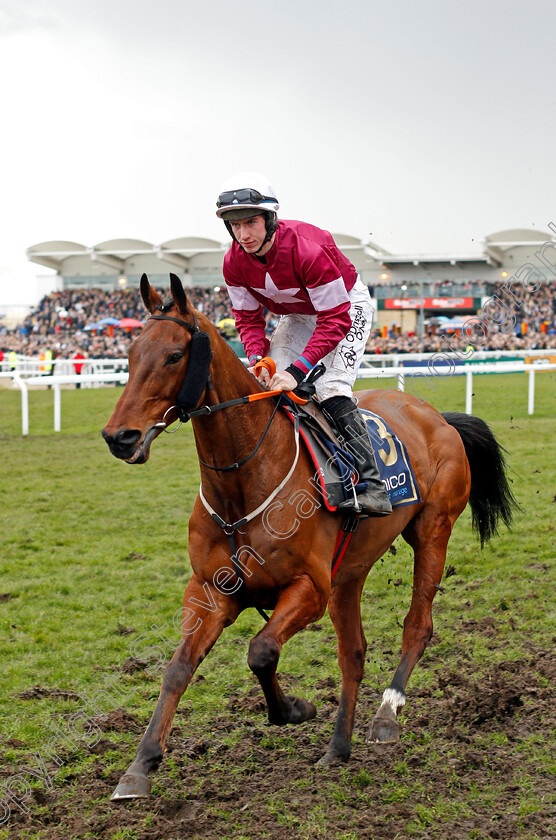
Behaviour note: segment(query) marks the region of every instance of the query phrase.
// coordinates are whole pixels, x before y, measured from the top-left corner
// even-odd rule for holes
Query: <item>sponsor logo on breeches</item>
[[[342,360],[346,369],[354,369],[357,358],[357,352],[352,345],[356,341],[362,341],[364,336],[364,332],[367,321],[363,313],[363,307],[356,304],[353,308],[353,313],[352,324],[339,349]]]

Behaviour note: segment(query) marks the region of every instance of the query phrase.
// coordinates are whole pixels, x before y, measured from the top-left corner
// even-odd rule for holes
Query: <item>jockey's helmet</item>
[[[228,221],[244,219],[269,211],[275,214],[279,208],[278,199],[273,188],[265,177],[258,173],[239,172],[227,180],[222,186],[217,202],[217,216]]]
[[[217,202],[217,216],[222,218],[230,235],[235,239],[234,233],[230,223],[251,218],[258,215],[265,215],[266,236],[261,248],[271,239],[277,228],[277,212],[279,205],[276,194],[266,177],[258,173],[240,172],[227,180],[222,186]]]

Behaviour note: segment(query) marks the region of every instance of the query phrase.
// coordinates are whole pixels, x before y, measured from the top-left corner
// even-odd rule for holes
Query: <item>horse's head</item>
[[[131,346],[129,354],[129,379],[112,415],[102,433],[113,455],[130,463],[144,463],[148,459],[151,442],[176,418],[194,409],[202,397],[208,381],[210,361],[212,354],[209,335],[198,327],[197,314],[188,300],[180,280],[176,275],[171,274],[171,297],[165,303],[144,274],[141,279],[141,294],[146,307],[151,315],[141,333]]]

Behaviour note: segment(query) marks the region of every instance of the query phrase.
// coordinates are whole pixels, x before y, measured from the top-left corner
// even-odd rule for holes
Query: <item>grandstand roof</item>
[[[517,264],[530,263],[537,255],[537,251],[548,243],[552,242],[554,238],[551,233],[537,230],[525,229],[508,229],[491,234],[485,238],[484,251],[499,263],[510,267],[512,263]]]
[[[89,274],[96,274],[95,265],[108,267],[117,273],[125,271],[126,261],[135,256],[153,256],[165,262],[186,270],[189,258],[208,252],[224,254],[228,247],[215,240],[203,237],[183,237],[170,240],[159,245],[137,239],[123,238],[104,241],[93,246],[88,246],[70,241],[58,240],[43,242],[29,247],[26,252],[29,260],[55,270],[60,274],[64,273],[64,263],[71,258],[80,258],[78,262],[71,260],[72,271],[82,270]]]
[[[217,285],[222,279],[222,262],[229,245],[210,238],[198,236],[172,238],[158,245],[134,238],[121,238],[104,241],[92,246],[64,240],[57,240],[39,243],[28,248],[27,253],[29,260],[54,270],[68,286],[96,285],[137,284],[143,271],[163,284],[171,271],[181,274],[186,285]],[[349,234],[333,233],[336,243],[352,262],[366,283],[372,285],[383,279],[379,273],[385,269],[392,271],[399,282],[407,282],[414,273],[450,277],[486,278],[499,269],[513,269],[515,265],[529,263],[541,246],[555,241],[556,237],[543,231],[523,229],[509,229],[493,233],[485,237],[482,250],[474,254],[458,253],[443,255],[426,253],[392,254],[371,240],[363,241]]]
[[[488,235],[485,239],[485,247],[495,246],[504,249],[534,245],[542,245],[554,238],[551,233],[536,230],[526,229],[508,229]]]
[[[490,255],[464,255],[460,254],[450,255],[414,254],[398,255],[380,254],[380,260],[385,267],[392,265],[408,265],[421,266],[429,264],[447,264],[453,266],[464,263],[467,264],[476,263],[492,265],[499,265]]]
[[[28,259],[31,261],[59,271],[62,263],[62,260],[68,256],[83,255],[87,253],[87,247],[74,242],[62,240],[57,240],[40,243],[29,247],[26,252]]]

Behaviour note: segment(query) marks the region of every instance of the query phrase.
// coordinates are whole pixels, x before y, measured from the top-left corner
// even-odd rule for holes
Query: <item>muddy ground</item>
[[[556,712],[553,696],[556,661],[554,654],[528,646],[521,662],[506,662],[478,676],[468,658],[455,659],[449,672],[436,671],[431,688],[410,691],[410,699],[402,715],[402,740],[394,745],[365,745],[365,730],[379,704],[379,693],[364,683],[360,692],[353,754],[349,764],[322,769],[315,767],[329,736],[337,707],[338,686],[331,677],[317,683],[319,701],[317,719],[298,728],[278,729],[266,724],[260,691],[257,686],[242,695],[231,693],[221,716],[214,720],[211,732],[196,737],[194,719],[185,711],[176,716],[164,762],[155,777],[152,799],[110,804],[109,797],[133,753],[129,748],[118,769],[107,768],[107,754],[117,746],[112,740],[118,731],[137,731],[137,742],[146,722],[118,709],[103,723],[103,739],[93,748],[94,762],[80,775],[69,773],[50,790],[36,789],[30,814],[12,813],[9,837],[54,840],[85,838],[152,840],[235,838],[306,838],[378,840],[500,838],[556,838],[556,814],[548,808],[556,786],[545,765],[528,760],[532,737],[538,745],[554,731]],[[284,674],[283,683],[295,692],[295,678]],[[230,743],[230,732],[240,736],[238,743]],[[489,633],[488,619],[484,627],[473,629]]]

